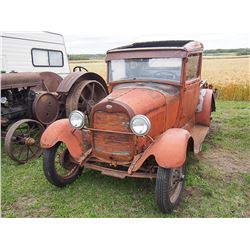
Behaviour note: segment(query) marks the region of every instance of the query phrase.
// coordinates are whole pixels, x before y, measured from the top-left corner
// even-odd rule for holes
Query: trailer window
[[[63,67],[64,63],[63,59],[63,55],[62,51],[53,50],[41,49],[32,49],[31,53],[32,55],[32,62],[35,67]]]

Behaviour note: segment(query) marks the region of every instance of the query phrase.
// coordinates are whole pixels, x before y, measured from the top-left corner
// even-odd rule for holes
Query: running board
[[[85,163],[84,165],[84,169],[85,168],[96,170],[101,172],[101,174],[118,178],[123,179],[126,177],[143,178],[149,178],[151,179],[156,178],[156,174],[151,173],[135,172],[131,175],[126,171],[118,170],[105,167],[90,163]]]
[[[190,132],[192,137],[193,137],[194,141],[194,153],[197,154],[201,151],[202,144],[205,138],[209,131],[209,127],[200,125],[195,125],[191,130]]]

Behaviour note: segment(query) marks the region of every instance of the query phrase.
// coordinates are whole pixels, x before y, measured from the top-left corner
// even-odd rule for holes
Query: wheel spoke
[[[93,88],[91,84],[87,84],[85,88],[83,89],[83,93],[85,93],[85,100],[88,102],[90,99],[91,101],[92,92]],[[85,89],[85,92],[84,91]]]
[[[87,100],[84,95],[83,93],[82,93],[79,98],[79,102],[78,100],[79,103],[80,99],[82,99],[82,103],[86,103],[87,101]]]
[[[85,110],[86,108],[86,104],[84,103],[78,103],[78,106],[79,110]]]
[[[93,87],[92,87],[90,100],[93,100],[95,91],[95,83],[93,83]]]
[[[20,139],[24,139],[23,134],[19,135],[17,134],[13,134],[15,135],[11,138],[14,139],[15,136],[17,140],[18,137]],[[13,139],[12,141],[14,142]]]
[[[87,84],[86,86],[91,92],[92,90],[91,84]]]
[[[28,127],[27,130],[27,134],[29,138],[30,136],[30,127],[29,123],[27,123]]]
[[[40,147],[39,146],[34,144],[35,145],[31,145],[37,150],[35,150],[35,154],[36,154],[40,151]]]
[[[40,148],[39,145],[35,144],[31,145],[34,146],[36,148]]]
[[[39,129],[38,133],[37,131],[36,134],[35,134],[31,137],[34,139],[41,133]]]
[[[24,141],[22,144],[21,143],[21,141],[12,141],[12,144],[18,145],[25,145]]]
[[[35,124],[30,128],[29,133],[30,138],[31,137],[31,133],[36,130],[36,125]]]
[[[23,140],[24,140],[24,137],[23,136],[25,135],[21,134],[17,134],[17,132],[15,131],[12,136],[11,138],[11,142],[14,143],[18,143]]]
[[[20,149],[20,151],[18,155],[17,159],[21,159],[21,155],[23,151],[24,147],[25,146],[21,146]]]
[[[19,130],[22,136],[24,133],[22,129],[24,128],[21,127],[19,127],[15,130],[18,131]]]
[[[26,146],[27,150],[26,159],[25,158],[26,162],[29,158],[29,148],[30,147]]]
[[[28,124],[27,123],[23,123],[25,124],[21,124],[18,128],[21,132],[21,133],[26,134],[24,133],[28,131],[27,130]],[[23,133],[23,131],[24,131],[24,132]]]
[[[35,154],[30,145],[28,145],[29,150],[30,150],[33,155]]]

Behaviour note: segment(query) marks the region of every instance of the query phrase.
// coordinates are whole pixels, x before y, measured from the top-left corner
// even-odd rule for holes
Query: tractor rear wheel
[[[92,107],[106,96],[106,91],[102,84],[95,80],[84,80],[80,82],[75,84],[70,91],[67,97],[66,102],[66,114],[68,117],[70,113],[74,110],[78,110],[84,113],[89,117]]]

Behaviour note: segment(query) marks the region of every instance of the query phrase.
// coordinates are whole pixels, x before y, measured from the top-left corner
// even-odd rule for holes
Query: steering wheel
[[[161,78],[176,80],[178,79],[178,77],[175,73],[171,72],[157,71],[159,72],[155,72],[153,75],[154,77]]]
[[[84,71],[88,72],[89,71],[85,68],[81,66],[77,66],[73,68],[73,72]]]

